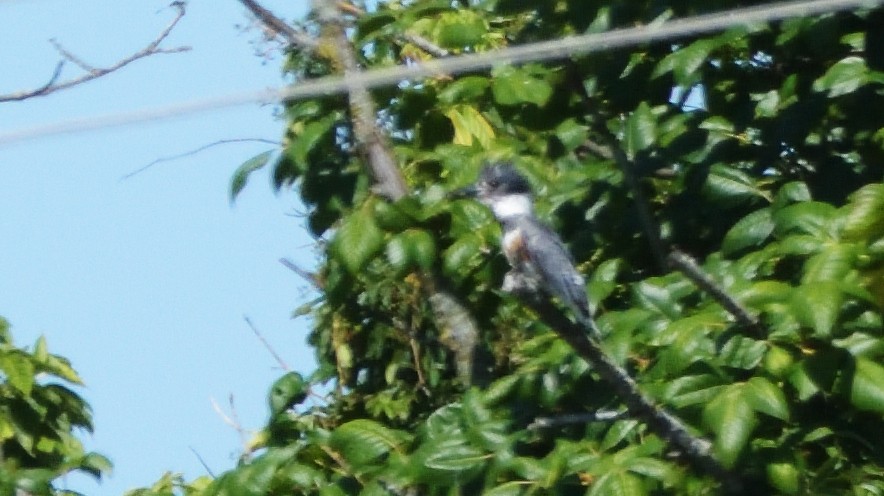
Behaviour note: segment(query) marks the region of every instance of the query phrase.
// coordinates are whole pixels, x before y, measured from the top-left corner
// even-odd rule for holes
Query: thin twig
[[[70,60],[80,66],[91,67],[84,75],[61,83],[56,83],[51,80],[49,84],[33,90],[25,90],[0,96],[0,102],[19,101],[38,96],[43,96],[99,78],[122,68],[137,60],[157,54],[177,53],[189,51],[191,47],[185,46],[168,49],[158,47],[168,36],[185,14],[184,3],[176,2],[171,5],[177,9],[177,15],[161,33],[150,43],[146,47],[108,67],[102,68],[96,68],[83,64],[81,60],[73,55],[54,40],[51,42],[66,60]]]
[[[189,448],[209,475],[211,478],[215,479],[216,477],[215,473],[211,469],[203,458],[196,450],[196,449],[191,446]]]
[[[158,158],[147,164],[124,175],[119,179],[123,181],[141,173],[154,166],[160,163],[176,160],[192,156],[208,149],[224,144],[249,142],[264,143],[279,146],[283,145],[278,141],[261,138],[235,138],[233,139],[222,139],[179,154]]]
[[[228,416],[220,407],[214,398],[210,397],[211,404],[215,412],[221,417],[222,421],[233,428],[237,433],[243,448],[244,457],[248,457],[249,452],[248,447],[248,432],[242,426],[236,413],[233,394],[231,394],[228,399],[231,410],[231,415]]]
[[[576,413],[559,415],[554,417],[537,417],[532,423],[527,426],[527,429],[532,430],[557,427],[576,424],[585,424],[590,422],[619,420],[625,416],[623,412],[612,410],[600,410],[595,412]]]
[[[306,270],[286,258],[280,258],[279,262],[287,268],[295,273],[318,290],[321,291],[325,289],[315,273]]]
[[[674,250],[668,255],[667,260],[672,268],[679,271],[694,283],[697,287],[706,292],[722,305],[737,321],[741,325],[751,330],[758,336],[764,336],[765,332],[758,319],[745,307],[710,278],[697,263],[694,259],[685,253],[678,250]]]
[[[296,30],[283,20],[253,0],[239,0],[264,26],[267,31],[273,36],[278,35],[283,38],[290,46],[305,49],[312,49],[316,48],[317,44],[316,40],[305,34]]]
[[[253,332],[277,362],[283,370],[287,372],[291,370],[289,366],[285,362],[276,352],[266,339],[265,339],[260,331],[256,327],[248,316],[243,316],[244,320],[249,326]]]
[[[95,67],[85,62],[62,46],[55,38],[48,40],[64,59],[72,62],[86,72],[90,73],[96,71]]]
[[[414,45],[437,58],[442,58],[450,55],[449,51],[435,44],[429,40],[419,35],[412,33],[405,33],[400,37],[405,41]]]

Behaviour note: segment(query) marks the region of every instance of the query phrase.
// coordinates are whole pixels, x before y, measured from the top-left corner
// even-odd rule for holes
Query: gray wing
[[[573,310],[579,319],[590,319],[589,307],[586,292],[584,279],[576,270],[572,257],[558,235],[548,227],[532,219],[527,219],[520,225],[525,235],[526,250],[530,256],[530,260],[548,291],[559,298]]]

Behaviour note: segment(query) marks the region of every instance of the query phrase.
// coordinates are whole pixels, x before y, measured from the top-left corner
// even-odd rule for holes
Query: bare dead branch
[[[232,139],[222,139],[179,154],[159,158],[122,176],[119,180],[125,180],[139,174],[160,163],[176,160],[192,156],[213,147],[225,144],[250,142],[263,143],[281,146],[281,142],[262,138],[236,138]]]
[[[237,433],[240,439],[243,449],[244,457],[248,458],[249,454],[248,443],[249,434],[247,430],[243,428],[236,412],[234,401],[234,396],[230,393],[228,400],[231,412],[230,415],[226,414],[220,407],[215,399],[210,397],[210,401],[214,411],[218,414],[222,421],[233,428]]]
[[[64,61],[62,60],[57,63],[52,75],[48,81],[42,86],[32,91],[37,95],[42,95],[48,92],[53,86],[56,82],[60,76],[64,65]]]
[[[343,13],[352,15],[357,16],[364,15],[365,11],[352,3],[343,1],[339,1],[336,5],[339,11]]]
[[[442,58],[450,55],[449,51],[435,44],[429,40],[419,35],[412,33],[407,33],[401,36],[403,40],[414,45],[437,58]]]
[[[178,53],[191,50],[187,45],[169,49],[164,49],[159,46],[168,36],[185,14],[185,8],[183,2],[176,2],[171,5],[177,10],[176,16],[162,32],[150,43],[142,49],[110,66],[103,68],[95,68],[87,64],[64,48],[57,42],[53,40],[51,42],[60,53],[64,60],[69,60],[85,70],[87,74],[59,83],[55,81],[56,77],[52,78],[49,83],[39,88],[30,90],[24,90],[0,96],[0,102],[19,101],[34,97],[43,96],[91,81],[116,71],[140,59],[158,54]],[[60,64],[56,69],[57,74],[60,70]]]
[[[191,446],[188,447],[196,457],[211,478],[216,478],[216,476],[203,458],[196,450],[196,449]]]
[[[305,49],[314,49],[317,45],[317,41],[305,34],[296,30],[286,22],[259,4],[254,0],[239,0],[262,24],[272,37],[278,36],[283,38],[290,46]]]
[[[97,70],[95,67],[87,63],[64,48],[55,38],[48,40],[64,59],[73,63],[89,74]]]
[[[756,316],[755,316],[739,302],[711,279],[691,256],[678,250],[674,250],[668,254],[667,260],[673,269],[678,270],[702,290],[706,292],[717,301],[736,319],[739,324],[751,330],[758,336],[764,336],[765,332]]]
[[[245,321],[259,340],[277,362],[283,370],[287,372],[291,370],[291,369],[264,337],[260,331],[256,327],[248,316],[243,316]]]
[[[295,273],[315,288],[320,291],[324,289],[322,284],[316,274],[305,269],[304,269],[293,262],[285,258],[280,258],[279,262],[287,268]]]

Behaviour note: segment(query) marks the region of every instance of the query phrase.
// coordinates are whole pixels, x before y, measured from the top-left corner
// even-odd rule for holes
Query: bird
[[[596,328],[592,320],[585,288],[585,280],[576,268],[572,256],[557,233],[536,217],[531,186],[527,179],[510,163],[499,163],[484,166],[476,183],[456,191],[457,196],[473,198],[489,207],[502,228],[501,248],[511,268],[504,279],[502,289],[507,292],[535,294],[542,290],[558,299],[573,312],[580,323],[592,330]]]

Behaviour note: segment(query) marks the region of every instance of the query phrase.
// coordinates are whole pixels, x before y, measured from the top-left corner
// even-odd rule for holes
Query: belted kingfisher
[[[536,292],[541,289],[556,297],[573,311],[578,320],[586,327],[596,330],[590,314],[584,279],[576,269],[570,254],[557,234],[535,217],[533,210],[533,200],[530,184],[512,165],[506,164],[487,165],[482,171],[476,183],[458,191],[459,195],[476,198],[489,207],[501,225],[503,232],[502,249],[512,269],[505,277],[502,290],[510,292]]]

